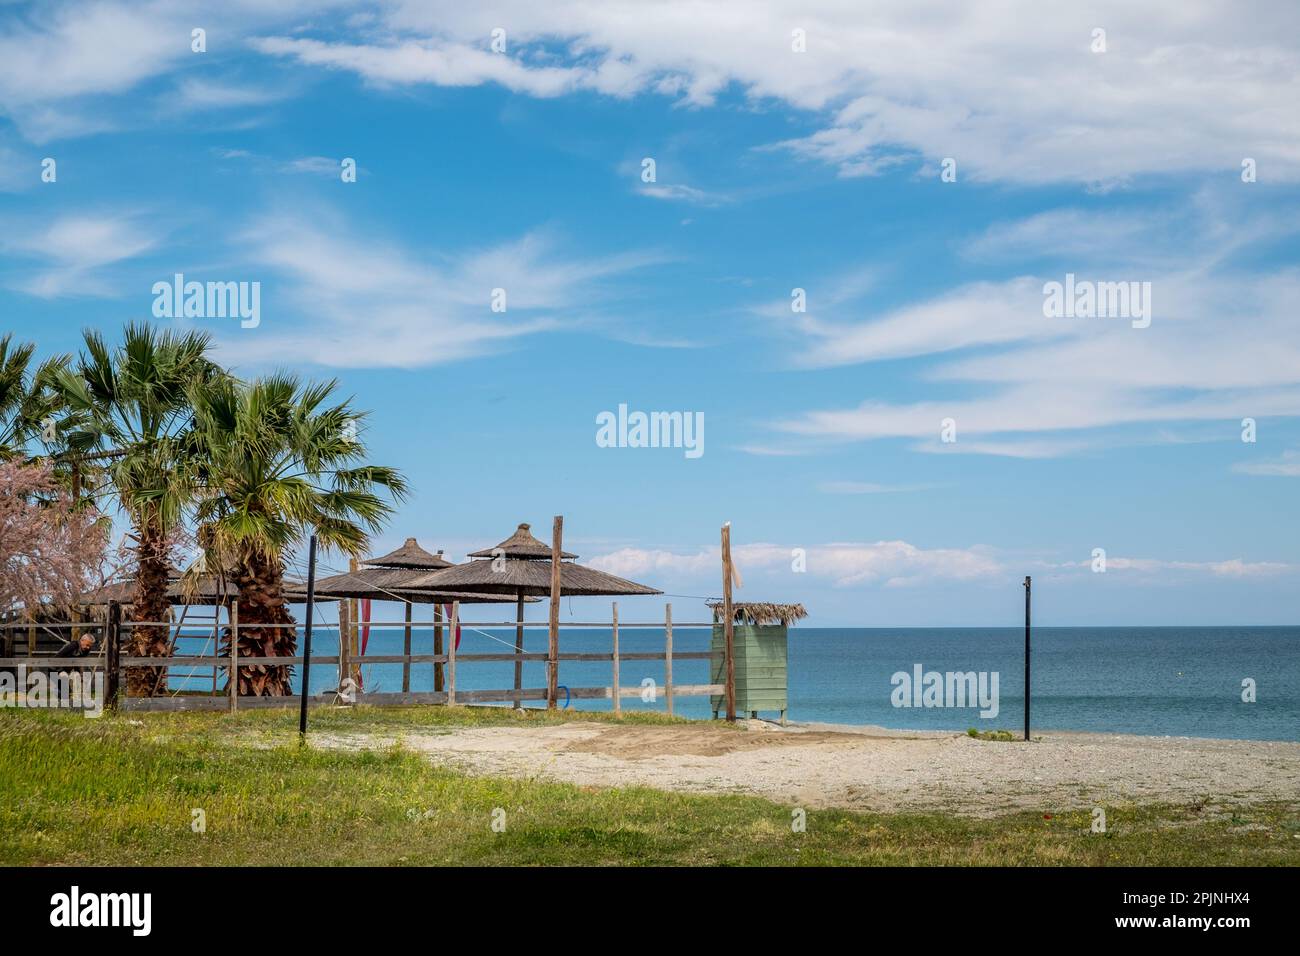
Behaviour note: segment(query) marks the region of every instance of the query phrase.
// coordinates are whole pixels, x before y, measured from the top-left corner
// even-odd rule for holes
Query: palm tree
[[[54,373],[55,389],[67,412],[63,436],[72,451],[102,459],[112,493],[131,522],[137,559],[132,614],[135,621],[163,622],[170,608],[166,593],[172,546],[188,506],[193,502],[193,488],[186,456],[193,446],[188,436],[193,422],[188,393],[196,385],[225,375],[207,356],[211,338],[205,333],[160,331],[146,324],[128,324],[121,344],[112,349],[96,331],[83,332],[85,349],[74,365]],[[128,645],[130,656],[168,656],[169,648],[167,626],[132,628]],[[166,686],[159,668],[129,668],[126,692],[136,696],[150,696]]]
[[[46,425],[58,408],[57,397],[50,387],[55,374],[69,363],[69,357],[64,355],[51,357],[33,369],[31,365],[36,346],[31,343],[13,343],[11,334],[5,334],[0,340],[0,461],[25,456],[30,441],[39,435],[49,444],[52,440]]]
[[[195,416],[196,482],[201,492],[195,516],[208,552],[220,567],[231,567],[238,587],[239,656],[294,656],[297,645],[295,628],[279,626],[294,623],[282,594],[285,563],[293,546],[313,531],[322,547],[356,555],[367,549],[369,533],[379,530],[393,508],[380,492],[398,500],[406,495],[406,480],[393,468],[364,464],[365,449],[355,434],[365,415],[332,400],[336,382],[303,384],[296,376],[277,374],[246,383],[224,378],[192,389],[191,400]],[[239,669],[240,695],[276,696],[290,693],[291,667],[255,665]]]

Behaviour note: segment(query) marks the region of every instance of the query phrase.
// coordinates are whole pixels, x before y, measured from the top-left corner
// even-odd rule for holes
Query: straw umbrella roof
[[[432,570],[450,567],[452,563],[444,559],[441,550],[435,555],[420,547],[415,537],[408,537],[401,547],[381,557],[364,559],[361,564],[377,568],[396,569]]]
[[[528,524],[520,524],[514,535],[493,549],[487,549],[470,554],[476,560],[424,575],[409,582],[409,588],[467,591],[515,595],[549,595],[551,590],[551,549],[531,535]],[[560,562],[560,594],[575,596],[661,594],[660,590],[577,564],[570,560]],[[577,556],[561,552],[562,557],[573,558]]]
[[[367,568],[354,572],[335,575],[316,581],[314,595],[320,599],[365,599],[427,604],[432,603],[450,603],[456,601],[466,604],[477,603],[507,603],[514,600],[513,596],[478,592],[474,593],[439,590],[412,589],[402,585],[377,584],[374,572],[395,570],[391,569]],[[305,600],[305,586],[301,586],[300,599]],[[436,572],[420,572],[424,575]]]
[[[521,523],[510,537],[494,547],[470,553],[470,558],[496,558],[500,552],[507,558],[516,558],[528,560],[543,559],[549,561],[552,555],[551,548],[531,534],[529,523]],[[561,558],[574,559],[577,555],[562,551]]]
[[[494,560],[476,560],[441,571],[432,572],[411,582],[410,587],[464,590],[513,595],[549,595],[551,588],[551,565],[549,560],[505,559],[496,570]],[[571,562],[561,562],[561,594],[574,596],[662,594],[660,590]]]
[[[212,574],[203,574],[188,579],[172,568],[166,593],[169,602],[174,605],[202,605],[226,602],[237,597],[240,590],[228,574],[224,579]],[[124,604],[133,604],[135,593],[135,580],[124,579],[109,583],[99,588],[81,595],[77,603],[90,606],[106,605],[113,602]],[[287,591],[291,582],[286,582]]]
[[[781,604],[766,602],[732,602],[732,619],[738,623],[756,625],[782,624],[787,626],[806,617],[808,613],[802,604]],[[713,610],[715,621],[722,622],[724,604],[720,601],[710,601],[705,604]]]

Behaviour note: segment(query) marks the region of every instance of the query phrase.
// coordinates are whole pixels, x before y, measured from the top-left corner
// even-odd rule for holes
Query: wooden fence
[[[643,696],[643,686],[621,686],[620,669],[623,662],[663,661],[663,690],[656,685],[655,702],[662,696],[669,716],[673,714],[675,697],[726,694],[726,684],[674,684],[673,662],[712,659],[711,651],[684,652],[673,649],[673,630],[712,629],[713,623],[673,624],[670,604],[666,605],[664,624],[620,624],[615,603],[610,622],[565,622],[563,628],[611,628],[612,646],[610,653],[559,653],[553,662],[546,653],[458,653],[455,647],[456,626],[518,631],[518,622],[460,622],[458,604],[453,604],[450,620],[431,623],[366,621],[313,624],[313,631],[341,631],[339,655],[311,655],[311,665],[335,666],[338,676],[337,687],[308,697],[310,705],[482,704],[549,700],[547,687],[527,688],[520,686],[520,664],[540,661],[558,669],[563,662],[610,662],[612,674],[609,686],[566,687],[569,700],[610,700],[614,714],[622,713],[622,698]],[[104,670],[108,706],[130,711],[220,710],[298,706],[299,697],[237,696],[238,681],[228,678],[239,669],[256,665],[301,666],[305,658],[234,656],[239,643],[231,639],[229,655],[122,656],[132,629],[148,627],[176,627],[176,622],[123,622],[120,606],[113,604],[102,623],[65,622],[39,625],[44,628],[102,633],[103,639],[95,656],[60,658],[47,655],[0,657],[0,669],[23,667],[48,671],[71,669]],[[128,697],[125,676],[129,668],[177,670],[211,670],[214,689],[221,673],[227,677],[225,694],[176,691],[155,697]],[[411,667],[429,664],[434,670],[434,691],[363,693],[355,676],[363,664],[403,664],[403,688],[409,688]],[[358,656],[351,653],[345,631],[363,625],[373,628],[404,628],[406,653]],[[457,689],[457,667],[482,662],[516,662],[516,687],[500,689]],[[621,653],[619,631],[663,627],[665,640],[663,651]],[[450,634],[445,653],[410,654],[412,629],[435,629],[435,651],[445,622]],[[229,634],[244,628],[286,627],[299,631],[299,648],[303,645],[302,625],[240,625],[232,605],[230,622],[221,627]],[[29,628],[30,624],[0,624],[0,629]],[[524,624],[524,629],[548,629],[547,623]]]

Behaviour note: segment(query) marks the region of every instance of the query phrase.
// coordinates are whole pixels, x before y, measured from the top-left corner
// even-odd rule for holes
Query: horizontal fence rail
[[[620,623],[616,603],[610,622],[563,622],[559,629],[594,628],[611,630],[612,651],[557,653],[554,658],[543,652],[458,653],[455,649],[455,631],[548,631],[548,623],[459,621],[459,606],[453,602],[451,615],[431,621],[360,621],[342,604],[338,623],[313,623],[313,630],[340,631],[339,653],[311,656],[311,664],[337,667],[339,685],[307,696],[312,706],[515,703],[550,700],[547,689],[521,687],[519,667],[527,661],[557,667],[564,662],[611,663],[613,680],[609,686],[564,687],[568,700],[610,700],[614,713],[621,713],[621,699],[642,697],[647,687],[620,685],[619,672],[622,662],[664,662],[663,685],[655,684],[653,701],[662,697],[671,716],[675,697],[726,694],[726,684],[673,684],[673,664],[677,661],[722,660],[722,654],[711,651],[676,651],[673,647],[673,631],[713,629],[713,622],[673,623],[669,603],[662,623]],[[133,711],[239,710],[298,706],[299,696],[239,696],[237,680],[228,679],[245,668],[303,666],[303,656],[238,656],[208,653],[149,656],[128,653],[135,629],[168,627],[172,651],[178,638],[204,639],[216,650],[219,635],[234,649],[239,645],[230,638],[245,630],[302,629],[305,625],[240,623],[232,603],[227,622],[216,616],[156,622],[123,621],[119,605],[111,605],[103,620],[0,623],[0,631],[61,630],[104,637],[103,645],[87,657],[65,657],[31,654],[0,658],[0,672],[23,668],[30,672],[104,670],[109,705]],[[166,690],[170,676],[179,670],[185,680],[194,680],[198,670],[211,671],[212,692],[172,691],[156,696],[130,696],[126,691],[128,670],[162,672],[158,685]],[[515,688],[457,689],[456,666],[487,662],[516,664]],[[360,628],[403,629],[406,653],[363,655],[355,644]],[[361,666],[373,664],[403,665],[402,692],[365,692],[359,687]],[[632,629],[663,629],[666,643],[662,651],[619,652],[619,632]],[[409,691],[411,665],[432,665],[436,671],[434,691]],[[410,653],[412,632],[433,630],[435,653]],[[226,692],[217,690],[220,677],[226,677]],[[442,650],[444,630],[450,646]]]

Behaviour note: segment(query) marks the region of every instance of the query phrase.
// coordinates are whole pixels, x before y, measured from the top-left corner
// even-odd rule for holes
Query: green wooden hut
[[[781,723],[785,725],[788,707],[788,626],[808,615],[802,604],[779,604],[755,602],[732,603],[736,710],[757,718],[760,711],[779,712]],[[714,617],[712,633],[712,681],[716,684],[726,683],[725,636],[722,602],[708,602]],[[715,719],[726,705],[725,696],[711,696],[711,707]]]

